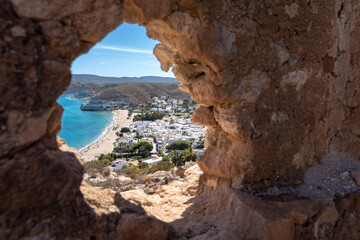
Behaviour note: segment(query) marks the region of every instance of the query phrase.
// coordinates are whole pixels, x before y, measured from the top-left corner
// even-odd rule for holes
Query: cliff
[[[162,0],[52,1],[2,0],[0,4],[0,56],[2,60],[0,64],[0,238],[9,239],[29,238],[108,239],[354,239],[360,239],[358,227],[360,220],[358,187],[355,183],[360,155],[359,101],[360,29],[359,1],[333,0],[290,1]],[[71,83],[70,64],[79,55],[86,52],[123,22],[136,23],[146,27],[148,36],[159,41],[154,52],[165,72],[171,68],[180,82],[180,89],[189,93],[194,100],[200,104],[193,117],[194,122],[208,127],[206,135],[206,152],[198,164],[202,171],[196,195],[179,219],[169,224],[147,215],[145,210],[122,198],[119,194],[108,191],[98,191],[82,182],[82,167],[74,154],[60,149],[55,139],[61,127],[62,108],[55,101]],[[324,170],[320,175],[316,169]]]

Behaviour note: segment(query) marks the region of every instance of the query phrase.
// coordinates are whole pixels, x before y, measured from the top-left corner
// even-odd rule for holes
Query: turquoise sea
[[[58,99],[58,103],[61,104],[64,109],[62,120],[62,128],[58,136],[64,139],[70,147],[73,147],[79,150],[80,149],[93,142],[103,133],[108,125],[112,122],[113,114],[110,112],[95,112],[81,111],[80,108],[81,104],[86,100],[75,99],[68,95],[63,95]]]

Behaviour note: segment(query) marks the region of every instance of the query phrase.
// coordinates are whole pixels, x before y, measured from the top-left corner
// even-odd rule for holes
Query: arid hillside
[[[91,97],[97,100],[106,100],[111,101],[124,100],[131,103],[133,105],[144,105],[148,103],[151,99],[151,97],[157,97],[164,96],[176,99],[191,99],[190,94],[186,93],[178,89],[179,83],[156,83],[140,82],[118,83],[119,84],[111,83],[105,83],[101,84],[93,83],[87,83],[83,84],[77,81],[72,81],[70,85],[67,89],[65,93],[68,94],[73,94],[77,98],[84,98]]]
[[[102,91],[96,97],[102,100],[113,100],[122,99],[126,100],[135,104],[139,104],[140,105],[148,103],[152,97],[166,96],[171,98],[178,99],[190,99],[190,94],[184,92],[178,89],[178,83],[120,83],[115,87]]]

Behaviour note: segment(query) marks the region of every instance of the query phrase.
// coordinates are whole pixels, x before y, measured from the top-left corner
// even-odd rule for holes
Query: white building
[[[166,101],[170,104],[177,104],[177,100],[175,99],[169,99]]]
[[[193,149],[192,152],[196,154],[198,157],[202,157],[205,152],[205,149]]]
[[[156,156],[156,157],[141,161],[144,163],[146,163],[151,166],[152,165],[153,165],[161,161],[162,161],[163,158],[161,157]]]
[[[117,161],[113,161],[111,165],[110,170],[114,171],[123,169],[123,167],[127,167],[128,166],[128,162],[125,160],[115,160]]]

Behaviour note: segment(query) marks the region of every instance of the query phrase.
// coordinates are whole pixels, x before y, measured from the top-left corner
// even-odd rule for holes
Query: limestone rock
[[[290,85],[295,86],[297,92],[298,91],[299,91],[302,86],[306,83],[308,77],[308,73],[305,71],[298,71],[294,72],[290,72],[288,75],[284,76],[281,82],[281,86],[284,87],[287,85]]]
[[[203,107],[205,106],[199,106],[195,111],[191,119],[192,122],[202,126],[209,126],[214,127],[218,125],[214,117],[213,108]]]
[[[157,44],[153,51],[155,55],[161,64],[161,68],[162,70],[167,72],[170,68],[171,67],[175,64],[175,60],[174,53],[170,48],[162,44]]]
[[[176,173],[176,175],[182,178],[186,177],[185,176],[185,171],[182,167],[178,167],[175,173]]]
[[[293,3],[290,5],[286,5],[285,7],[285,11],[288,15],[290,19],[294,18],[298,13],[299,5],[297,3]]]
[[[24,37],[22,38],[26,37],[26,31],[23,27],[19,26],[15,26],[13,27],[12,27],[10,31],[11,31],[12,35],[12,36],[17,37]]]
[[[287,47],[283,44],[285,43],[280,42],[279,41],[276,45],[278,57],[279,57],[279,63],[280,61],[279,65],[281,66],[282,65],[289,60],[289,53]]]
[[[79,161],[81,161],[78,151],[74,148],[69,147],[66,143],[65,140],[59,137],[57,137],[57,142],[60,150],[64,152],[69,152],[74,154]]]
[[[225,231],[224,236],[228,235],[235,239],[292,239],[294,232],[294,224],[303,224],[310,218],[316,214],[319,209],[319,205],[314,201],[294,199],[285,196],[277,199],[257,198],[225,187],[220,184],[215,190],[216,194],[212,191],[205,190],[200,197],[196,198],[192,206],[185,211],[183,219],[180,219],[172,225],[176,227],[176,232],[181,235],[184,235],[191,239],[192,236],[197,235],[201,232],[206,232],[206,234],[200,235],[198,239],[206,239],[205,236],[209,238],[214,235],[214,231]],[[203,223],[206,218],[206,224]],[[246,218],[241,217],[246,215]]]
[[[351,173],[351,175],[354,179],[357,185],[360,186],[360,171],[351,171],[350,175]]]
[[[121,195],[124,199],[128,200],[133,203],[141,205],[149,215],[154,216],[163,221],[167,222],[171,222],[177,219],[180,219],[182,214],[186,209],[187,207],[191,206],[190,200],[195,196],[198,189],[199,178],[202,173],[199,167],[195,165],[186,170],[184,174],[186,178],[176,180],[166,185],[160,187],[151,195],[147,195],[147,193],[140,189],[133,190],[122,192]]]

